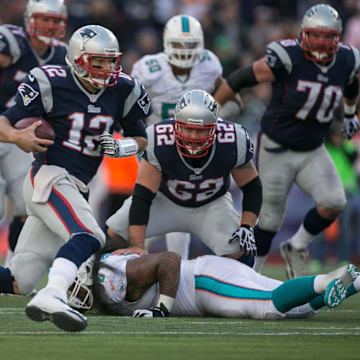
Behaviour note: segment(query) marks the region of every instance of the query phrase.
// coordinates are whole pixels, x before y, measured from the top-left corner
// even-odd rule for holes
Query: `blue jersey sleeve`
[[[278,80],[283,80],[287,78],[292,71],[293,67],[292,53],[298,51],[298,44],[295,40],[289,39],[287,40],[275,41],[269,44],[266,49],[266,62],[271,69],[277,81]]]
[[[127,98],[125,108],[125,110],[128,103],[133,104],[129,108],[125,115],[123,119],[123,128],[125,136],[141,136],[146,138],[146,134],[145,125],[144,119],[152,114],[152,109],[149,97],[142,84],[137,80],[135,80],[133,88]]]
[[[35,117],[44,116],[45,114],[41,98],[41,94],[38,83],[32,74],[28,74],[23,81],[18,87],[15,98],[15,105],[5,111],[3,115],[7,117],[12,125],[21,119],[28,117]]]
[[[11,56],[10,48],[9,43],[5,36],[4,35],[0,33],[0,52],[1,54]]]

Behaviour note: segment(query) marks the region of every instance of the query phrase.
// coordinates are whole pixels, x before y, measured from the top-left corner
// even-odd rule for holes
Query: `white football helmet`
[[[69,306],[84,312],[89,310],[93,307],[94,299],[91,287],[93,284],[93,280],[92,273],[95,256],[96,255],[92,255],[89,259],[80,266],[77,273],[77,276],[73,284],[70,288],[68,292],[68,302]]]
[[[63,0],[28,0],[24,14],[24,20],[26,31],[31,37],[34,37],[46,44],[50,44],[53,38],[61,39],[65,36],[67,17],[67,10]]]
[[[164,51],[167,56],[168,63],[180,68],[190,68],[192,67],[201,60],[204,52],[204,39],[202,27],[198,20],[191,16],[187,15],[178,15],[169,19],[165,26],[163,36],[163,41]]]
[[[175,124],[174,128],[175,140],[177,144],[178,151],[184,156],[193,158],[197,158],[205,156],[214,142],[216,137],[216,127],[218,116],[218,107],[216,102],[212,96],[205,91],[201,90],[192,90],[185,93],[178,101],[175,108]],[[194,130],[206,130],[205,135],[200,137],[196,134],[190,134]]]
[[[119,46],[118,41],[114,34],[109,30],[99,25],[87,25],[80,28],[74,32],[69,41],[68,51],[66,57],[66,62],[74,71],[77,75],[90,83],[95,87],[99,88],[113,86],[117,83],[121,71],[121,67],[120,63],[122,54],[119,50]],[[90,63],[91,57],[101,57],[114,59],[113,60],[110,70],[103,70],[96,67],[92,67]]]
[[[338,45],[342,29],[342,23],[338,12],[330,6],[325,4],[318,4],[307,10],[303,18],[301,27],[300,40],[301,46],[305,53],[305,57],[309,60],[320,62],[327,62],[331,61],[338,50]],[[309,39],[309,34],[313,34],[313,38]]]

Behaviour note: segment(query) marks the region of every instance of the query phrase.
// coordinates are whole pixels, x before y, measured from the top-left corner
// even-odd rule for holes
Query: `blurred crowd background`
[[[87,24],[100,24],[112,30],[118,38],[123,55],[122,60],[123,71],[129,73],[134,62],[144,55],[162,51],[162,33],[164,25],[171,16],[182,13],[196,17],[202,25],[205,36],[205,47],[213,51],[219,58],[222,64],[224,77],[240,66],[245,66],[264,55],[266,45],[273,40],[298,37],[302,17],[306,9],[315,4],[327,3],[337,9],[343,21],[343,41],[360,49],[360,0],[315,1],[309,0],[139,0],[66,0],[69,14],[67,33],[67,38],[76,29]],[[346,188],[349,175],[352,179],[348,189],[349,203],[344,218],[339,221],[323,236],[313,243],[311,250],[313,271],[318,271],[320,266],[325,263],[360,259],[360,200],[358,188],[360,165],[357,154],[360,150],[360,137],[359,133],[350,143],[341,138],[338,125],[333,127],[327,143],[345,155],[339,166],[343,166],[343,161],[348,162],[345,172],[342,177]],[[271,93],[270,84],[262,84],[250,89],[244,89],[241,94],[246,107],[236,120],[247,128],[255,140],[261,118]],[[272,251],[272,259],[277,259],[279,242],[291,236],[295,231],[309,208],[313,206],[310,198],[294,186],[289,199],[288,210],[284,226],[273,242]],[[0,24],[14,24],[22,26],[26,0],[0,0]],[[113,203],[108,199],[94,201],[101,209],[98,221],[103,221],[105,208],[109,212],[113,211]],[[191,251],[192,257],[206,250],[198,241],[193,241]],[[237,206],[241,211],[241,193],[235,189],[234,195]],[[120,199],[130,191],[109,191],[110,195],[117,195]],[[340,137],[335,141],[331,135]],[[112,204],[104,207],[105,202]],[[341,110],[337,116],[341,119]],[[107,186],[105,181],[101,186]]]

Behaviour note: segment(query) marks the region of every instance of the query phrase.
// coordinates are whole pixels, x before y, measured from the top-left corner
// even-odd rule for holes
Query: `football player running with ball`
[[[140,80],[143,84],[151,99],[154,113],[147,119],[147,126],[173,117],[176,103],[181,96],[186,92],[193,89],[200,89],[213,94],[224,80],[222,76],[222,66],[214,53],[204,48],[204,35],[201,25],[197,19],[188,15],[176,15],[168,20],[164,28],[163,37],[163,52],[144,56],[133,65],[131,75]],[[190,239],[190,234],[182,233],[170,233],[166,235],[167,249],[179,253],[184,259],[188,258]],[[235,97],[234,101],[228,102],[225,107],[221,109],[219,116],[227,120],[239,112],[240,98]],[[146,246],[150,246],[150,240]]]
[[[127,199],[119,210],[107,220],[109,237],[130,244],[129,248],[119,251],[124,254],[143,254],[145,238],[177,231],[186,232],[195,235],[217,255],[231,257],[237,259],[244,253],[252,255],[256,254],[256,249],[253,230],[262,201],[262,190],[257,171],[252,161],[254,148],[252,141],[245,129],[240,125],[218,119],[217,105],[212,96],[203,90],[192,90],[185,93],[178,101],[175,110],[175,119],[163,121],[147,128],[148,146],[139,167],[137,180],[132,197]],[[229,189],[230,174],[243,193],[243,210],[241,215],[235,210]]]
[[[0,114],[13,105],[17,88],[32,68],[43,65],[52,64],[65,64],[66,44],[60,41],[64,37],[67,19],[67,10],[63,0],[28,0],[25,10],[24,17],[25,29],[14,25],[0,25],[0,77],[1,81],[0,98]],[[26,210],[22,190],[24,179],[34,158],[30,154],[23,152],[16,145],[0,143],[0,218],[4,216],[5,194],[9,197],[14,211],[14,217],[9,230],[9,251],[6,263],[11,259],[22,227],[26,217]],[[20,95],[31,100],[35,94],[27,85],[21,89]]]
[[[14,256],[8,268],[0,268],[0,293],[29,294],[49,268],[48,283],[26,306],[26,315],[34,321],[50,320],[61,329],[68,331],[81,331],[87,326],[87,319],[67,306],[67,289],[74,281],[78,267],[105,243],[105,235],[98,225],[87,201],[88,193],[88,183],[96,173],[104,155],[115,157],[127,157],[143,151],[147,144],[144,120],[151,112],[150,100],[141,84],[128,75],[121,73],[119,44],[113,33],[104,27],[96,25],[87,25],[75,31],[70,39],[66,61],[69,66],[55,65],[33,68],[24,80],[21,86],[32,89],[33,95],[25,100],[19,88],[14,105],[0,116],[0,141],[16,144],[21,150],[35,153],[35,161],[24,182],[24,194],[28,216],[20,235]],[[40,116],[51,123],[56,135],[54,141],[41,139],[35,136],[35,130],[40,121],[23,130],[17,130],[11,126],[21,119],[31,116]],[[111,135],[116,121],[123,128],[125,139],[115,141]]]
[[[345,192],[334,164],[323,143],[333,117],[334,111],[344,99],[344,129],[349,139],[358,131],[359,125],[356,113],[356,102],[358,94],[358,82],[357,75],[360,65],[359,51],[353,47],[340,42],[342,24],[338,12],[328,5],[320,4],[308,9],[303,18],[299,40],[290,39],[272,42],[267,47],[265,56],[250,66],[236,70],[216,93],[215,98],[221,103],[244,87],[251,86],[264,82],[272,82],[272,98],[262,119],[258,145],[258,162],[259,174],[263,184],[264,200],[255,231],[259,255],[255,261],[255,270],[260,271],[270,249],[272,240],[281,227],[284,219],[289,192],[294,182],[311,197],[316,205],[306,215],[300,227],[293,237],[280,245],[281,254],[286,263],[288,277],[292,278],[306,274],[305,262],[308,246],[314,237],[320,233],[334,221],[346,204]]]

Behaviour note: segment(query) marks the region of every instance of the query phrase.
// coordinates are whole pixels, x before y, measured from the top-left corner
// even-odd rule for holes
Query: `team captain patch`
[[[140,107],[146,115],[149,113],[150,105],[150,99],[146,92],[145,93],[142,98],[140,98],[137,102]]]
[[[26,106],[30,104],[39,94],[39,92],[35,90],[29,85],[25,83],[21,83],[18,87],[18,90],[23,100],[24,105]]]

